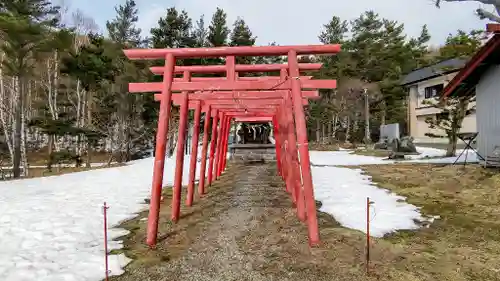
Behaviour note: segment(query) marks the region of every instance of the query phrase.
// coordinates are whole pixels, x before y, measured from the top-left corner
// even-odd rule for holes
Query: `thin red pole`
[[[369,197],[367,197],[366,206],[367,210],[366,224],[367,228],[366,235],[366,271],[369,276],[370,270],[370,225],[370,201]]]
[[[224,137],[222,141],[222,155],[221,162],[219,172],[219,178],[225,169],[225,165],[227,158],[227,149],[230,127],[231,118],[228,116],[227,115],[224,130]]]
[[[204,127],[203,142],[201,159],[200,172],[198,190],[199,195],[202,196],[205,194],[205,189],[206,167],[207,162],[208,146],[208,142],[210,125],[211,115],[211,108],[208,104],[205,114]]]
[[[108,281],[109,279],[109,271],[108,252],[108,246],[107,219],[107,209],[109,208],[106,203],[105,201],[103,205],[104,226],[104,244],[105,264],[105,280]]]
[[[219,155],[217,164],[216,168],[215,177],[217,179],[220,177],[221,173],[221,168],[223,160],[223,153],[224,149],[223,148],[224,144],[224,140],[226,128],[227,116],[224,115],[223,120],[222,124],[221,122],[220,137],[220,146],[218,151]]]
[[[231,132],[231,123],[232,119],[230,116],[228,122],[226,137],[225,140],[224,151],[223,166],[223,170],[227,169],[226,168],[227,162],[227,157],[229,141],[229,136]]]
[[[279,142],[278,146],[280,154],[280,159],[281,175],[286,184],[286,188],[287,192],[291,191],[289,184],[287,176],[287,156],[285,152],[284,154],[284,147],[286,140],[284,137],[282,123],[282,112],[281,108],[278,108],[275,119],[276,121],[277,133],[279,137]]]
[[[212,126],[212,134],[210,146],[210,154],[209,165],[207,173],[208,173],[207,178],[208,185],[211,186],[212,182],[213,174],[212,174],[214,163],[214,159],[216,146],[217,134],[217,129],[219,114],[218,110],[214,110],[214,114]]]
[[[295,118],[295,122],[297,134],[298,147],[302,174],[304,197],[306,203],[308,226],[309,241],[310,245],[316,245],[320,242],[316,210],[316,203],[314,198],[314,194],[309,155],[307,134],[304,110],[303,108],[301,94],[301,82],[293,77],[299,77],[299,71],[296,51],[293,50],[288,52],[289,73],[291,77],[291,85],[292,99]]]
[[[215,164],[212,171],[211,171],[213,174],[213,178],[216,179],[218,178],[218,169],[221,157],[221,144],[223,137],[222,133],[225,121],[225,117],[224,113],[220,112],[219,115],[219,123],[217,135],[216,149],[215,153],[216,157],[215,160]]]
[[[171,54],[166,54],[166,61],[165,70],[163,78],[162,98],[160,102],[160,107],[158,123],[158,127],[156,139],[155,156],[150,206],[147,229],[147,236],[146,243],[152,247],[156,244],[157,238],[158,225],[160,208],[160,202],[162,187],[166,146],[166,140],[169,126],[170,108],[172,94],[171,89],[173,77],[173,72],[175,64],[175,57]]]
[[[200,123],[201,115],[201,102],[199,102],[195,110],[193,131],[192,144],[190,163],[190,170],[188,188],[186,203],[187,206],[192,206],[194,195],[194,185],[196,173],[196,168],[198,148],[199,136]],[[200,178],[201,181],[201,175]]]
[[[287,134],[288,140],[288,144],[287,148],[289,157],[290,171],[289,175],[292,179],[293,184],[292,189],[292,196],[296,205],[297,209],[297,215],[300,221],[306,221],[306,213],[304,197],[302,185],[302,173],[298,156],[297,145],[297,141],[295,131],[294,120],[292,111],[291,98],[289,94],[286,100],[286,104],[284,109],[286,118],[285,123]]]
[[[177,151],[176,158],[176,162],[174,184],[174,193],[172,199],[172,211],[171,218],[174,222],[178,221],[180,213],[180,206],[182,191],[182,179],[183,175],[184,155],[186,134],[188,114],[189,108],[188,109],[189,101],[188,91],[182,92],[183,99],[181,104],[180,113],[180,118],[178,132]],[[190,73],[186,71],[183,75],[185,81],[190,81]]]
[[[280,156],[281,156],[280,149],[280,143],[278,134],[278,130],[277,126],[276,117],[273,117],[273,123],[272,121],[273,129],[273,133],[275,141],[275,145],[277,169],[279,175],[282,176],[281,165],[280,161],[281,163]]]

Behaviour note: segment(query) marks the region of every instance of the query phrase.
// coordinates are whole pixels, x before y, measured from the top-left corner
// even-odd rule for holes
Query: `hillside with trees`
[[[129,81],[160,81],[147,70],[151,63],[127,60],[121,49],[142,47],[169,48],[233,46],[254,46],[259,34],[254,34],[243,18],[238,18],[234,23],[228,22],[226,11],[219,9],[209,18],[192,19],[186,11],[170,7],[146,35],[138,27],[138,9],[134,0],[127,0],[115,8],[115,16],[107,21],[104,34],[99,34],[92,18],[78,10],[70,14],[65,7],[54,6],[49,0],[4,0],[0,5],[0,87],[1,165],[11,166],[14,178],[27,175],[29,165],[44,165],[50,170],[53,165],[65,162],[88,166],[95,161],[120,163],[148,156],[154,145],[158,107],[152,95],[132,94],[127,92]],[[374,11],[367,11],[354,19],[342,19],[334,15],[320,30],[314,30],[322,44],[339,43],[343,45],[343,53],[333,57],[302,57],[300,61],[315,61],[324,63],[324,68],[315,75],[319,78],[338,79],[339,89],[321,92],[321,99],[312,103],[306,111],[310,140],[318,142],[367,142],[377,138],[376,129],[381,124],[398,122],[404,126],[406,115],[406,92],[398,83],[406,73],[445,57],[460,55],[465,52],[457,51],[461,43],[447,42],[439,51],[428,47],[430,36],[426,26],[422,27],[420,36],[413,38],[406,35],[403,23],[383,18]],[[207,59],[185,59],[177,63],[187,65],[224,64],[221,58]],[[175,147],[178,113],[174,106],[169,134],[170,148]],[[282,58],[245,58],[238,58],[238,63],[282,63]],[[474,36],[474,33],[463,32],[459,36]]]

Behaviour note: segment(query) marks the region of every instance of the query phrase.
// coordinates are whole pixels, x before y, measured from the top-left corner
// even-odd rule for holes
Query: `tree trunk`
[[[382,100],[381,116],[381,125],[386,125],[386,104],[385,99],[383,102]]]
[[[446,157],[451,157],[455,156],[456,152],[457,144],[457,139],[456,134],[449,136],[449,141],[446,152]]]
[[[333,134],[333,130],[332,132],[333,124],[332,122],[328,122],[327,129],[327,143],[330,144],[332,143],[333,139],[332,140]]]
[[[370,115],[369,100],[368,95],[369,94],[365,93],[365,135],[364,140],[365,144],[367,144],[371,143],[370,128]]]
[[[13,178],[19,178],[21,175],[20,164],[21,166],[21,149],[22,127],[22,108],[23,98],[22,100],[23,92],[23,81],[22,77],[17,77],[17,90],[15,94],[15,100],[14,98],[15,105],[13,109],[14,113],[14,125],[13,148],[14,151],[13,156]]]
[[[10,95],[11,96],[7,97],[7,92],[5,89],[3,73],[1,66],[0,69],[0,120],[7,145],[11,161],[13,160],[13,145],[11,135],[11,131],[12,127],[11,126],[12,122],[10,122],[13,113],[10,106],[9,107],[7,101],[12,101],[13,95],[13,91],[10,91]],[[4,56],[3,54],[0,60],[0,64],[3,62]]]
[[[24,108],[23,106],[21,113],[21,162],[23,166],[23,174],[25,177],[28,176],[29,170],[28,171],[29,164],[28,166],[27,151],[27,133],[25,115]]]
[[[91,92],[87,92],[87,125],[89,129],[93,129],[92,112],[92,94]],[[87,143],[86,164],[86,168],[90,168],[91,166],[91,153],[92,147],[91,142],[92,141],[87,138]]]
[[[48,148],[47,169],[50,173],[52,171],[53,157],[53,147],[54,139],[53,135],[49,135],[48,138]]]
[[[320,141],[321,136],[320,135],[320,121],[318,120],[316,120],[316,131],[315,129],[316,137],[316,142],[319,143]]]
[[[322,136],[321,138],[321,142],[323,145],[326,141],[326,139],[325,132],[326,134],[325,125],[323,122],[321,125],[321,132]]]
[[[332,131],[331,136],[333,141],[335,141],[336,137],[336,133],[338,129],[338,116],[336,113],[333,117],[332,126],[333,124],[332,129]]]
[[[347,116],[346,119],[347,119],[346,124],[346,129],[345,138],[344,142],[347,143],[349,142],[351,129],[351,121],[349,116]]]

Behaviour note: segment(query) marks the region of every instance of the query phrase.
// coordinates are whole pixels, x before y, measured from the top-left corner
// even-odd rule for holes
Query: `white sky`
[[[239,16],[245,20],[257,38],[257,45],[263,45],[275,41],[279,44],[311,44],[318,43],[318,35],[323,25],[327,23],[334,15],[346,20],[354,19],[367,10],[373,10],[383,17],[404,23],[406,31],[410,36],[418,36],[423,24],[427,24],[432,36],[431,44],[438,44],[443,41],[449,33],[453,33],[458,29],[468,30],[485,28],[486,22],[478,19],[474,13],[477,8],[482,7],[492,11],[492,8],[476,2],[443,2],[440,9],[436,8],[432,0],[352,0],[346,1],[330,0],[194,0],[136,0],[140,11],[140,26],[147,35],[151,27],[155,26],[159,18],[165,15],[166,8],[174,6],[179,9],[185,9],[194,21],[204,14],[207,27],[217,6],[226,10],[230,24]],[[125,1],[119,0],[72,0],[70,4],[72,9],[78,8],[94,18],[103,30],[106,21],[115,15],[114,6]]]

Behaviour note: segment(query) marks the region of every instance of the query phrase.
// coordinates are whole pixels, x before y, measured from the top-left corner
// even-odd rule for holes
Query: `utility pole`
[[[369,102],[368,95],[368,89],[366,88],[364,88],[365,108],[365,144],[367,144],[371,143],[370,134],[370,122],[369,124],[370,118]]]

